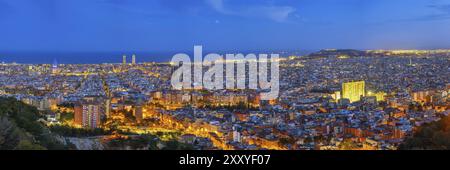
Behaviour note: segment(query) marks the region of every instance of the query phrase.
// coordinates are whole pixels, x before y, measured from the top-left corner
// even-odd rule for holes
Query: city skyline
[[[192,0],[188,1],[176,0],[0,0],[0,109],[0,150],[229,150],[248,151],[263,150],[405,150],[450,150],[450,33],[450,3],[445,0],[296,0]],[[195,155],[181,153],[179,165],[195,165]],[[244,156],[247,161],[269,160],[270,155]],[[196,157],[208,161],[207,167],[222,163],[219,158]],[[275,159],[283,160],[274,154]]]
[[[142,1],[99,0],[95,1],[60,1],[48,0],[36,2],[27,0],[12,1],[8,0],[0,0],[0,22],[3,26],[0,30],[0,51],[49,51],[53,52],[138,51],[176,52],[189,51],[195,45],[203,45],[208,49],[216,51],[300,50],[314,50],[331,48],[346,49],[443,49],[450,48],[450,35],[446,33],[449,28],[450,18],[449,4],[440,0],[405,0],[389,1],[385,0],[375,1],[348,0],[294,1],[289,0],[275,1],[266,0],[262,1],[251,0],[244,2],[233,0],[164,1],[160,0]]]

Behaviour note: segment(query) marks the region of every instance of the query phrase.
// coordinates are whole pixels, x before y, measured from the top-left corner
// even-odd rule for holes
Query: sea
[[[179,52],[0,52],[0,63],[7,63],[30,64],[91,64],[114,63],[122,63],[122,59],[125,54],[127,57],[127,62],[131,64],[132,55],[136,55],[136,63],[153,62],[170,62],[173,56]],[[304,55],[310,53],[309,51],[295,51],[293,52],[269,52],[270,53],[280,53],[281,57],[293,55]],[[194,52],[188,51],[183,52],[187,54],[192,58]],[[261,53],[269,53],[267,52],[251,52],[256,54]],[[243,54],[248,54],[249,52],[243,52]],[[206,54],[210,52],[203,52]],[[223,51],[222,54],[226,54]],[[220,52],[217,53],[221,54]]]
[[[163,53],[139,52],[0,52],[0,63],[7,63],[30,64],[52,64],[56,63],[61,64],[91,64],[114,63],[122,63],[122,56],[125,55],[127,56],[127,62],[131,63],[132,55],[136,55],[136,62],[140,63],[147,62],[166,62],[170,61],[172,57],[175,53],[171,53],[167,52]]]

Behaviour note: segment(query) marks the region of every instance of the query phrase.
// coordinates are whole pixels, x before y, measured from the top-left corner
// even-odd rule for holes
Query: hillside
[[[450,149],[450,117],[448,116],[439,121],[427,124],[420,127],[418,131],[411,137],[406,139],[404,143],[400,147],[401,150],[446,150]]]
[[[51,134],[49,130],[45,126],[38,122],[40,115],[39,111],[34,107],[25,104],[12,98],[6,98],[0,97],[0,150],[39,150],[54,149],[58,150],[67,149],[69,148],[58,141],[55,135]]]

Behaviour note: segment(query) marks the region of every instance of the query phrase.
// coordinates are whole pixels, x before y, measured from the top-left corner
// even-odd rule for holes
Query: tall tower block
[[[363,81],[359,81],[357,82],[353,82],[343,83],[342,86],[342,98],[345,98],[350,100],[351,103],[360,101],[361,97],[365,96],[365,82]]]
[[[136,55],[133,54],[132,57],[132,64],[135,65],[136,63]]]
[[[126,55],[123,55],[122,64],[125,65],[126,65],[126,57],[127,59]]]

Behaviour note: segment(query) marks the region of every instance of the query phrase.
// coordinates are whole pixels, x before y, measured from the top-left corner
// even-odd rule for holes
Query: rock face
[[[67,137],[66,140],[71,143],[75,146],[77,150],[104,150],[105,148],[101,141],[100,142],[100,138],[94,138],[96,137],[90,138],[79,138]]]

